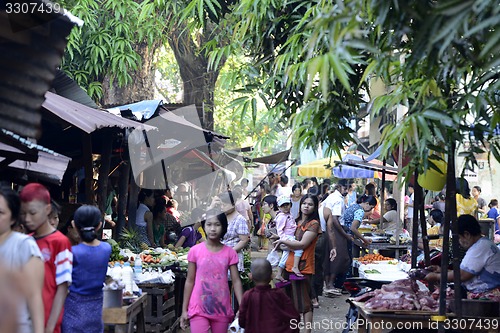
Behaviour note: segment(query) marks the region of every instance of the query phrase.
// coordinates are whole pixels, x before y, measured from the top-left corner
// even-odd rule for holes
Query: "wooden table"
[[[396,329],[406,329],[408,332],[413,331],[418,332],[418,330],[427,329],[437,329],[437,323],[433,318],[438,314],[428,311],[423,311],[395,310],[392,312],[388,312],[366,309],[363,302],[358,302],[350,300],[355,305],[358,311],[358,318],[357,323],[358,333],[384,333]],[[453,313],[446,313],[447,325],[450,329],[455,325],[459,326],[464,323],[468,329],[461,329],[460,332],[475,332],[479,331],[491,333],[498,333],[498,318],[476,318],[474,323],[469,318],[457,319]],[[481,323],[496,321],[495,327],[475,327],[472,330],[470,325],[476,325],[477,320],[482,320]]]
[[[139,298],[129,305],[115,308],[103,308],[103,320],[105,325],[115,325],[115,333],[146,333],[145,324],[144,311],[147,301],[147,294],[143,293]],[[134,320],[137,327],[137,331],[134,330]]]

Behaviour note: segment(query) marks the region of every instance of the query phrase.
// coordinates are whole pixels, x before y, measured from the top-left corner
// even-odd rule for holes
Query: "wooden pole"
[[[106,209],[106,205],[108,190],[108,182],[110,169],[112,149],[113,137],[113,132],[110,130],[103,130],[104,138],[102,144],[101,160],[101,164],[99,169],[98,184],[97,195],[98,203],[98,207],[104,215]]]
[[[423,247],[424,253],[425,265],[428,266],[430,265],[430,256],[429,241],[427,237],[427,226],[425,216],[425,205],[424,200],[422,200],[422,204],[420,205],[419,206],[420,222],[421,230],[421,238],[423,241]],[[422,195],[424,199],[426,197]]]
[[[380,212],[381,216],[380,221],[380,226],[379,228],[383,230],[384,228],[383,217],[385,213],[385,208],[384,204],[386,199],[385,195],[386,181],[386,174],[385,169],[386,168],[382,168],[382,181],[380,201]],[[386,165],[386,160],[384,157],[383,162],[383,166],[385,167]],[[396,258],[398,258],[399,251],[396,251]]]
[[[118,218],[116,227],[115,228],[116,232],[113,234],[118,238],[122,231],[126,226],[127,208],[128,196],[128,192],[130,176],[130,162],[125,162],[120,164],[119,171],[118,196],[117,211]]]
[[[462,299],[461,290],[460,267],[461,258],[459,256],[460,249],[458,240],[459,240],[458,232],[456,202],[456,180],[453,176],[453,180],[450,185],[451,197],[446,196],[446,201],[451,203],[450,209],[452,236],[453,263],[454,279],[454,285],[455,309],[454,311],[458,318],[462,318],[461,297]],[[450,149],[450,157],[448,159],[448,168],[452,167],[454,177],[456,170],[454,157],[456,148],[455,146],[455,142],[453,142]],[[446,206],[445,211],[449,208]]]
[[[396,245],[400,246],[399,237],[404,227],[405,223],[404,207],[405,187],[405,182],[399,179],[396,179],[396,183],[398,191],[394,193],[395,198],[396,198],[398,203],[397,207],[398,215],[403,223],[402,225],[400,224],[397,225],[394,237],[396,238]],[[398,170],[398,174],[401,174],[402,170],[403,156],[403,141],[398,146],[398,159],[397,164]]]
[[[423,205],[423,198],[422,187],[417,183],[418,173],[419,172],[415,171],[415,175],[414,194],[413,210],[412,231],[412,246],[411,267],[416,269],[417,265],[418,241],[418,234],[419,218],[418,220],[420,210],[420,206]]]
[[[136,221],[136,213],[138,202],[138,197],[140,190],[139,186],[136,183],[134,177],[133,172],[130,172],[130,182],[129,191],[128,214],[128,229],[136,228],[135,219]]]
[[[93,176],[93,165],[92,146],[92,142],[91,135],[84,132],[82,132],[83,154],[83,161],[85,176],[85,199],[83,203],[90,204],[94,204]]]
[[[455,173],[455,165],[454,161],[455,151],[455,143],[453,142],[449,146],[447,172],[446,192],[445,215],[443,229],[443,249],[441,261],[440,294],[439,292],[439,317],[444,320],[438,321],[438,333],[445,333],[444,321],[446,310],[446,295],[449,255],[449,243],[450,239],[449,235],[450,227],[450,223],[457,224],[452,221],[456,221],[456,196]],[[455,302],[457,299],[457,294],[460,298],[460,283],[456,285],[455,292]],[[461,305],[456,303],[459,306],[455,309],[457,316],[461,316]]]

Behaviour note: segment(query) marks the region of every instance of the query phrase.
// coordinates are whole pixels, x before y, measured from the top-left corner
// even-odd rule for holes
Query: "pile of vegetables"
[[[187,254],[190,248],[172,248],[172,250],[168,249],[156,248],[158,249],[151,249],[145,250],[135,256],[140,256],[142,263],[142,267],[146,269],[151,268],[163,268],[161,269],[179,267],[180,270],[186,270],[188,265]],[[135,261],[135,257],[133,260],[131,257],[131,261]]]
[[[163,269],[161,270],[176,268],[181,271],[186,270],[188,266],[187,255],[189,248],[174,248],[173,245],[169,245],[167,249],[161,248],[152,249],[148,248],[144,249],[136,243],[132,248],[121,248],[115,240],[111,239],[106,241],[111,245],[112,249],[109,265],[111,267],[117,264],[122,264],[128,260],[133,267],[138,256],[140,257],[143,269]],[[125,244],[131,245],[130,241],[134,239],[129,238]]]
[[[143,264],[143,265],[160,263],[161,261],[161,257],[160,259],[161,254],[156,252],[147,250],[148,251],[144,251],[138,255],[140,257]]]
[[[116,241],[112,239],[109,239],[105,241],[110,244],[112,248],[110,259],[111,262],[120,261],[124,261],[125,257],[122,255],[121,254],[121,249],[117,242]]]
[[[412,239],[411,238],[409,232],[406,230],[404,228],[401,234],[399,234],[399,244],[405,244],[410,243]],[[397,237],[393,236],[391,238],[390,236],[389,242],[392,244],[396,244],[396,238]]]
[[[377,261],[381,261],[394,260],[394,258],[382,256],[381,254],[367,254],[357,259],[357,261],[363,264],[376,263]]]

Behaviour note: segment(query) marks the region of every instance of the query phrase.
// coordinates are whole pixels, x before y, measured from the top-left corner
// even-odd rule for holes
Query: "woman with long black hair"
[[[313,316],[312,305],[311,285],[312,277],[315,272],[314,257],[315,259],[315,248],[318,236],[321,232],[320,221],[318,210],[319,206],[319,201],[316,195],[310,194],[306,194],[301,198],[299,215],[296,220],[297,224],[297,228],[295,234],[295,241],[280,239],[273,244],[276,246],[283,244],[291,250],[303,250],[299,265],[299,269],[303,277],[298,277],[292,274],[292,270],[294,257],[290,255],[286,263],[284,278],[291,282],[291,286],[286,288],[287,294],[291,297],[298,312],[303,314],[303,318],[306,329],[305,332],[311,332]]]
[[[109,260],[111,253],[111,247],[108,243],[99,241],[97,237],[98,231],[101,227],[103,218],[101,212],[96,206],[85,205],[78,208],[75,212],[72,224],[79,234],[82,242],[72,247],[73,259],[72,282],[69,288],[69,292],[65,302],[62,329],[62,333],[78,333],[80,332],[99,333],[103,332],[104,326],[102,317],[103,299],[103,291],[102,287],[105,280]]]
[[[478,204],[476,200],[471,196],[470,192],[470,188],[468,182],[465,178],[456,178],[456,198],[457,212],[457,216],[465,215],[466,214],[474,216],[476,215]]]
[[[44,329],[44,307],[42,295],[44,276],[44,267],[43,256],[34,239],[30,236],[13,231],[12,228],[19,219],[21,203],[18,194],[9,187],[0,186],[0,263],[1,268],[9,271],[9,276],[23,278],[23,290],[20,299],[16,299],[18,290],[11,285],[9,279],[0,279],[3,288],[9,288],[12,303],[2,298],[2,305],[16,305],[15,309],[2,307],[0,318],[0,331],[5,332],[34,333],[42,333]],[[15,328],[6,329],[6,323],[11,321]],[[14,312],[18,318],[10,316]]]

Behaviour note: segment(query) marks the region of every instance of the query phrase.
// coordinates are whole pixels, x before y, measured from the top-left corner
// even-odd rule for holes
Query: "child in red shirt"
[[[49,215],[51,212],[51,203],[49,191],[42,185],[37,183],[32,183],[25,186],[20,193],[21,207],[21,217],[27,229],[32,232],[43,256],[45,271],[43,291],[42,295],[45,311],[45,332],[61,333],[63,307],[68,291],[68,287],[72,280],[72,263],[73,257],[71,251],[71,244],[67,237],[52,226],[49,221]]]

